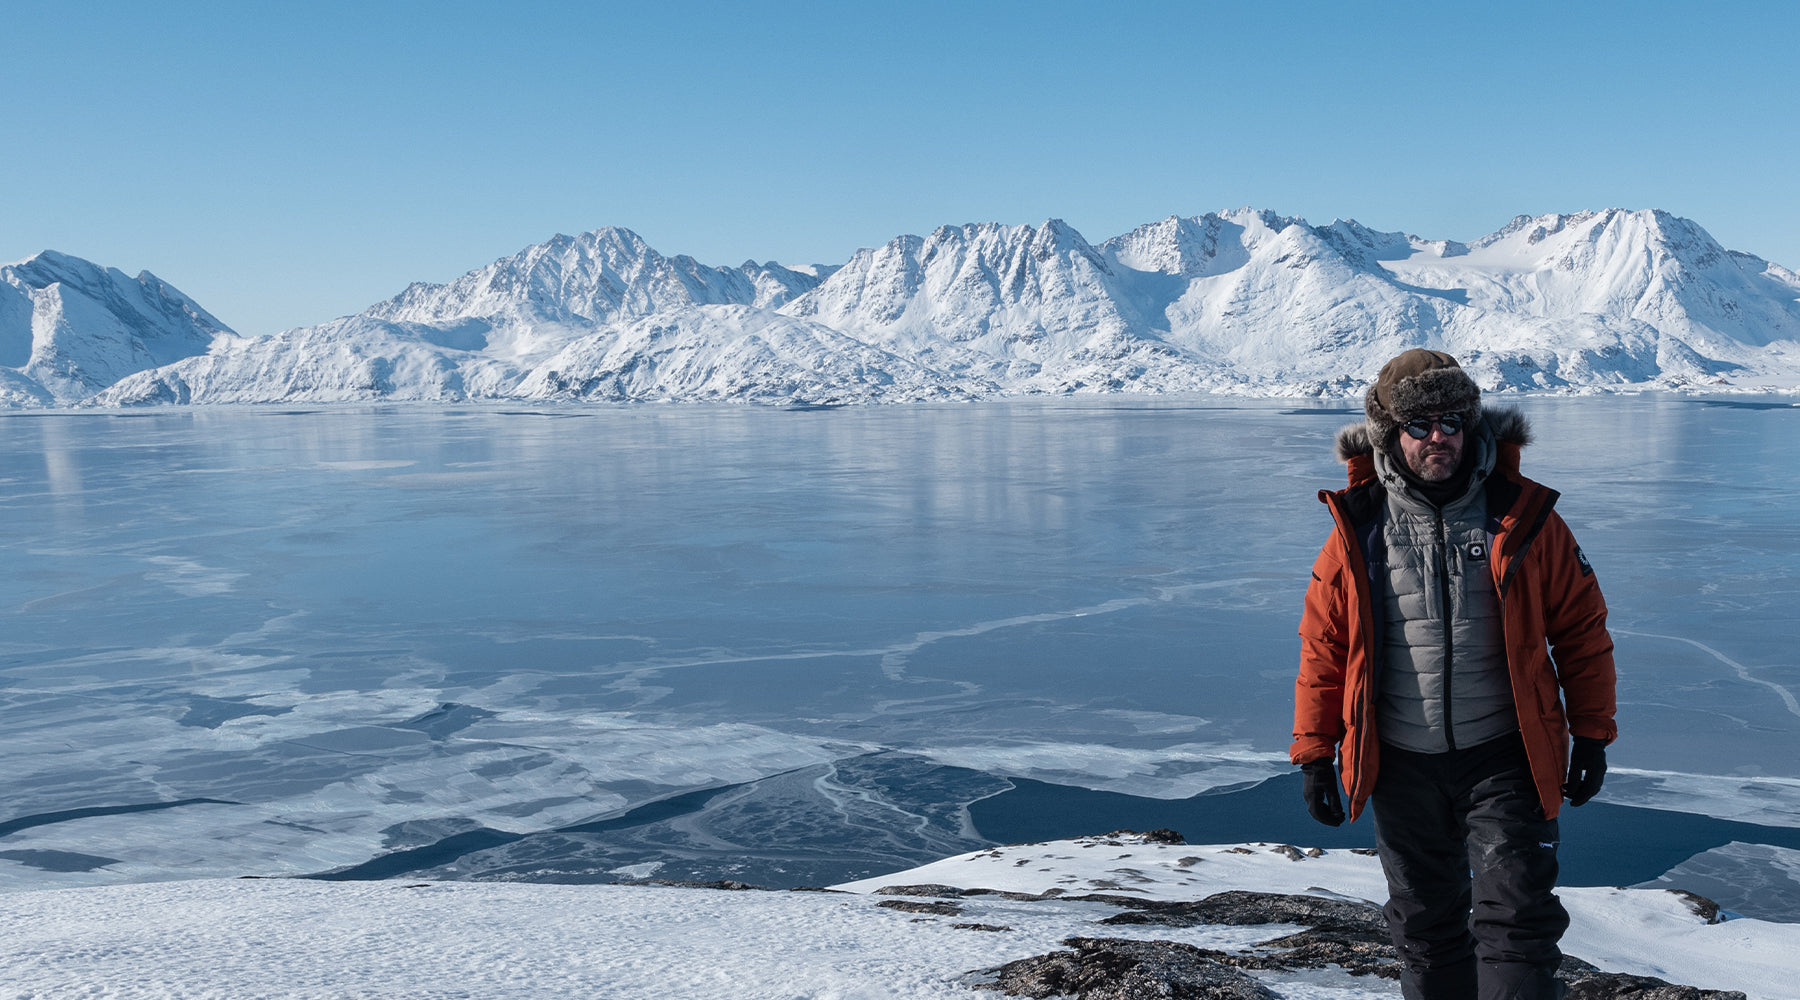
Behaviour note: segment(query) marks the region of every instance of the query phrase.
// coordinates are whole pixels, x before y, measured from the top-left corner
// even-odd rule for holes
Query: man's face
[[[1417,438],[1404,426],[1399,433],[1401,451],[1408,467],[1419,479],[1431,483],[1443,482],[1451,477],[1460,465],[1463,450],[1464,434],[1459,423],[1457,434],[1446,434],[1438,421],[1442,414],[1430,415],[1430,430],[1425,438]]]

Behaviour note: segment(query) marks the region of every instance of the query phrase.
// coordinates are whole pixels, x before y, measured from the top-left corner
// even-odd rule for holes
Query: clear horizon
[[[55,249],[129,272],[152,270],[243,334],[266,334],[359,311],[417,281],[445,281],[557,234],[621,225],[662,251],[724,266],[745,260],[832,264],[899,235],[967,222],[1034,224],[1060,217],[1095,242],[1157,219],[1249,205],[1321,224],[1338,217],[1434,239],[1473,240],[1520,214],[1658,208],[1696,221],[1727,247],[1800,268],[1800,198],[1785,180],[1800,145],[1790,48],[1800,7],[1767,5],[1705,11],[1670,2],[1575,10],[1540,2],[1479,11],[1406,3],[1371,12],[1318,3],[1259,7],[1150,3],[1119,12],[1072,4],[844,6],[736,7],[519,4],[503,13],[477,5],[341,4],[252,11],[215,3],[160,10],[108,2],[14,23],[0,80],[14,95],[0,180],[12,194],[0,218],[0,262]]]

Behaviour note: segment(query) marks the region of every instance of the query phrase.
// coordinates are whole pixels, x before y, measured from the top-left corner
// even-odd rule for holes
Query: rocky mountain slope
[[[179,293],[145,275],[140,293],[103,295],[61,273],[104,274],[119,289],[124,276],[49,252],[0,274],[0,389],[10,405],[413,400],[724,400],[807,404],[973,398],[1035,393],[1217,391],[1280,395],[1355,394],[1384,359],[1412,345],[1454,352],[1488,389],[1800,388],[1800,274],[1721,246],[1696,224],[1660,211],[1609,211],[1517,218],[1498,231],[1468,244],[1377,231],[1350,220],[1323,226],[1247,208],[1189,218],[1171,217],[1094,245],[1067,224],[948,226],[860,251],[842,266],[706,266],[686,256],[665,257],[624,228],[557,237],[441,285],[417,284],[357,315],[264,338],[237,338]]]

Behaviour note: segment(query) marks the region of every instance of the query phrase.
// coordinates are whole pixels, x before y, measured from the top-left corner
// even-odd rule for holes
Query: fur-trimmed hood
[[[1532,434],[1529,420],[1515,407],[1483,405],[1482,410],[1482,425],[1491,430],[1498,450],[1497,469],[1517,473],[1520,449],[1531,442]],[[1365,420],[1343,427],[1335,437],[1336,458],[1349,466],[1349,479],[1352,486],[1375,478],[1373,455],[1376,437],[1374,428]]]

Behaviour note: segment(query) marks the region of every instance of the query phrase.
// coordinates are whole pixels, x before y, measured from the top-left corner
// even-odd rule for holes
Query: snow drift
[[[969,998],[1006,995],[1002,969],[1065,947],[1186,956],[1236,980],[1236,995],[1334,1000],[1399,996],[1390,954],[1382,958],[1377,901],[1385,891],[1376,859],[1346,851],[1303,851],[1287,845],[1188,845],[1120,834],[983,850],[830,892],[776,892],[655,884],[583,885],[396,881],[337,883],[302,880],[202,880],[0,895],[0,974],[21,995],[254,997],[407,996],[710,998],[720,997]],[[1584,982],[1582,996],[1744,996],[1764,1000],[1789,995],[1796,926],[1708,914],[1702,901],[1664,890],[1560,889],[1571,914],[1564,978]],[[1319,961],[1318,946],[1294,947],[1318,917],[1328,914],[1327,937],[1368,939],[1368,961]],[[1735,992],[1647,992],[1653,981],[1633,976]]]

